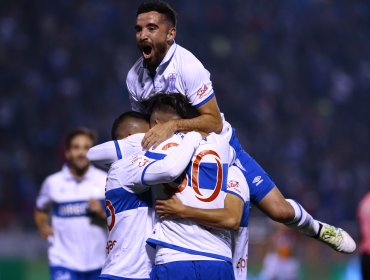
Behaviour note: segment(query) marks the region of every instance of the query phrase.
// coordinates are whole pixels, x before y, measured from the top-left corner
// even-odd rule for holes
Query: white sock
[[[295,215],[294,219],[290,222],[286,223],[286,225],[294,229],[296,229],[309,236],[318,236],[319,232],[320,226],[319,222],[312,217],[299,203],[291,199],[286,199],[287,202],[291,204],[294,210],[295,214]]]

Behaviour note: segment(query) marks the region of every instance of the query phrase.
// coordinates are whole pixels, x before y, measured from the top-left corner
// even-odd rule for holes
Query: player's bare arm
[[[49,224],[49,216],[48,212],[35,209],[34,213],[34,217],[36,225],[39,231],[41,238],[46,239],[50,236],[53,235],[53,230],[51,226]]]
[[[176,217],[194,220],[195,222],[209,226],[233,230],[237,230],[239,227],[243,212],[244,202],[238,197],[231,194],[226,195],[224,208],[212,209],[203,209],[191,207],[183,204],[175,195],[167,200],[157,200],[155,209],[161,219],[169,218],[174,216]]]
[[[148,149],[151,147],[155,148],[161,143],[173,135],[176,131],[200,131],[208,133],[214,132],[219,133],[221,132],[223,126],[222,124],[222,120],[216,98],[212,97],[207,103],[199,107],[198,110],[199,116],[192,119],[179,119],[171,120],[167,122],[163,123],[158,123],[147,132],[144,137],[142,144],[144,148]]]

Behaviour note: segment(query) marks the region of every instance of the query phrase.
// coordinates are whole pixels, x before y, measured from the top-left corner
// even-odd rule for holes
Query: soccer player
[[[138,8],[135,28],[137,45],[142,55],[129,71],[127,77],[126,82],[131,102],[132,109],[136,111],[145,112],[145,101],[151,96],[161,92],[179,92],[186,96],[197,110],[200,115],[192,119],[178,119],[156,125],[147,132],[143,140],[143,147],[148,148],[157,145],[177,131],[199,131],[220,133],[236,151],[236,163],[242,170],[250,189],[251,201],[273,220],[285,224],[327,244],[339,252],[351,253],[356,249],[356,244],[346,231],[316,220],[296,201],[289,199],[285,199],[263,168],[243,149],[236,136],[235,131],[220,113],[212,86],[209,73],[192,53],[175,43],[176,31],[176,13],[167,3],[159,1],[142,3]]]
[[[49,241],[48,255],[51,280],[65,279],[84,280],[96,279],[100,273],[101,268],[105,260],[105,246],[107,235],[106,227],[104,223],[106,215],[103,206],[106,173],[89,164],[86,154],[89,148],[93,146],[95,139],[95,134],[90,130],[83,128],[72,131],[67,137],[65,154],[67,161],[62,170],[47,177],[44,181],[37,199],[34,214],[35,222],[42,238]],[[48,223],[51,218],[51,225]]]
[[[249,197],[249,189],[246,181],[240,169],[235,166],[231,166],[228,171],[227,193],[224,199],[224,207],[215,209],[209,208],[200,208],[192,207],[192,201],[186,201],[187,205],[182,204],[180,199],[175,195],[168,200],[156,200],[156,211],[162,219],[174,215],[184,219],[190,219],[196,223],[213,227],[232,230],[232,260],[235,279],[246,279],[247,275],[248,239]],[[182,95],[178,93],[176,94],[158,94],[149,99],[148,103],[148,111],[151,115],[151,127],[156,123],[162,123],[174,119],[193,117],[197,114],[195,110],[189,106],[188,100]],[[201,163],[199,169],[203,169],[203,172],[194,173],[194,165],[188,177],[192,177],[191,183],[188,181],[187,187],[190,187],[199,180],[200,189],[206,187],[210,183],[204,180],[207,177],[212,179],[212,175],[207,168],[208,163]],[[188,261],[190,256],[186,254],[182,255],[178,253],[177,260]],[[195,252],[191,253],[195,255],[191,259],[195,260],[203,253]],[[201,271],[203,266],[198,266],[199,272],[204,278],[204,271]],[[172,266],[172,260],[168,258],[168,262],[162,270],[168,265]],[[159,274],[158,278],[166,277],[171,277],[171,274],[167,275]],[[177,247],[176,250],[184,251],[184,248]],[[181,198],[181,193],[177,195]],[[171,244],[166,246],[171,248]],[[185,247],[185,252],[189,252]],[[188,245],[185,241],[183,244]],[[184,241],[180,239],[176,241]],[[177,268],[176,264],[173,268]],[[210,278],[210,275],[205,276]]]
[[[248,232],[248,221],[250,208],[249,193],[249,189],[242,173],[237,166],[231,166],[229,169],[226,195],[224,203],[224,208],[214,209],[205,209],[195,208],[184,204],[174,194],[170,199],[162,200],[157,200],[155,208],[157,213],[161,219],[176,217],[184,219],[191,219],[200,224],[232,230],[232,259],[234,274],[236,280],[245,280],[247,276],[248,244],[249,233]]]
[[[189,207],[197,212],[189,212],[189,218],[192,218],[191,213],[195,213],[194,219],[204,224],[230,229],[238,230],[234,234],[238,234],[242,229],[247,230],[246,226],[239,229],[239,224],[247,226],[249,210],[249,190],[242,174],[236,166],[230,168],[229,175],[229,179],[227,192],[231,193],[226,195],[225,202],[225,207],[221,209],[206,210]],[[94,147],[89,151],[88,156],[94,163],[98,162],[108,164],[113,162],[118,159],[117,155],[128,155],[131,146],[136,146],[137,151],[141,149],[140,141],[135,144],[133,140],[126,143],[131,137],[118,141],[105,143]],[[164,106],[157,107],[153,114],[153,120],[163,122],[169,119],[180,118],[180,115],[184,117],[189,117],[189,105],[185,98],[180,94],[171,96],[167,95],[153,97],[158,101],[162,100],[162,105],[165,100],[170,102],[164,102]],[[130,134],[147,131],[148,127],[145,121],[140,121],[140,114],[135,112],[122,114],[115,122],[114,128],[120,126],[121,136],[125,137]],[[248,234],[242,234],[242,242],[239,241],[240,246],[243,241],[243,246],[237,247],[233,254],[234,270],[236,275],[241,275],[241,279],[246,279],[246,268],[240,265],[246,262],[241,259],[246,258],[248,246],[244,243],[248,241]],[[162,145],[167,148],[176,145],[179,139],[175,139],[171,138]],[[144,266],[143,262],[132,257],[136,254],[130,254],[132,262],[138,265]],[[122,261],[118,261],[115,266],[120,268],[123,271],[127,271]],[[171,110],[166,110],[168,106],[177,107],[178,114]],[[139,127],[140,124],[144,126],[142,130],[131,130]],[[241,220],[244,205],[246,210]],[[120,277],[128,276],[117,273]],[[172,163],[172,159],[168,158],[168,162]],[[137,119],[132,118],[134,113]],[[111,242],[108,244],[114,244],[118,242]],[[166,201],[158,201],[159,204]],[[124,234],[120,238],[126,238]],[[119,152],[115,151],[118,146]],[[136,235],[136,242],[139,235]],[[149,153],[152,157],[153,153],[149,152]],[[159,151],[162,148],[158,147]]]
[[[89,152],[89,158],[93,160],[100,160],[117,159],[109,169],[105,194],[109,234],[106,248],[108,255],[99,279],[149,279],[149,274],[152,268],[152,248],[146,244],[146,240],[153,227],[153,214],[150,187],[144,183],[152,185],[160,183],[168,183],[173,181],[185,170],[202,138],[198,132],[188,132],[183,139],[177,134],[167,140],[171,143],[177,142],[178,147],[172,149],[168,156],[158,160],[147,157],[142,150],[141,143],[144,134],[149,128],[149,123],[144,115],[134,112],[127,112],[117,118],[112,129],[112,135],[114,140],[94,147]],[[119,140],[122,136],[127,138]]]
[[[175,220],[165,219],[156,224],[152,234],[148,239],[148,243],[156,247],[155,265],[150,279],[234,279],[231,250],[231,234],[229,230],[201,225],[196,221],[188,219]],[[233,151],[226,140],[218,134],[211,133],[201,142],[192,160],[187,169],[180,186],[175,194],[183,203],[196,208],[211,209],[224,208],[224,203],[229,162],[233,156]],[[184,96],[180,94],[158,94],[148,101],[148,107],[151,114],[151,124],[165,122],[169,119],[177,119],[184,116],[192,109]],[[161,158],[171,151],[170,146],[161,144],[155,149],[150,151],[150,157]],[[239,222],[240,221],[243,205],[239,198],[236,198],[240,205],[239,212]]]

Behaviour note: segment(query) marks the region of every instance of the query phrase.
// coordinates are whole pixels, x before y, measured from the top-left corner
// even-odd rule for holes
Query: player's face
[[[143,56],[145,63],[148,67],[150,69],[154,70],[160,63],[163,59],[171,45],[175,37],[176,33],[176,29],[173,27],[171,25],[164,15],[154,11],[140,14],[137,17],[135,28],[136,34],[136,39],[137,45]]]
[[[66,157],[69,162],[71,168],[76,170],[79,171],[83,171],[87,169],[89,165],[89,162],[86,156],[89,149],[93,146],[93,142],[88,136],[81,134],[82,135],[77,135],[72,139],[71,144],[69,148],[66,152]]]

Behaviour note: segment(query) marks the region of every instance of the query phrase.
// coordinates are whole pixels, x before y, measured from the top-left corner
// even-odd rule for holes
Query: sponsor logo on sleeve
[[[228,180],[227,189],[227,190],[234,191],[240,193],[241,193],[240,188],[239,182],[234,180],[230,180],[229,182]]]
[[[201,99],[202,99],[207,92],[208,88],[207,85],[203,84],[205,85],[202,85],[200,89],[198,89],[197,94],[198,98]]]

